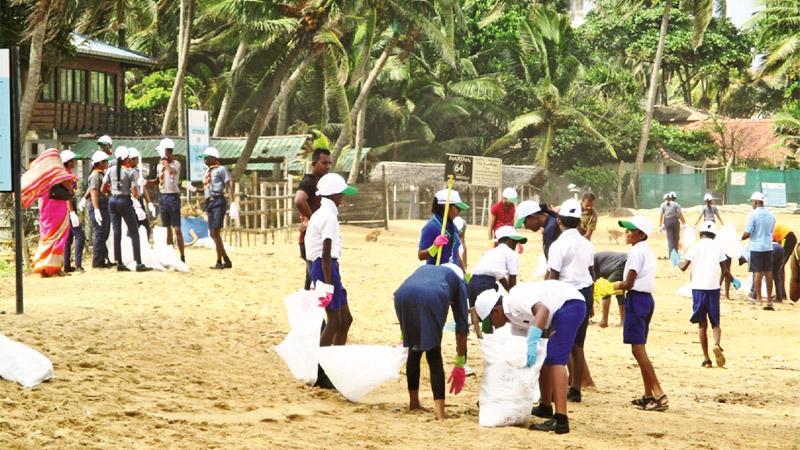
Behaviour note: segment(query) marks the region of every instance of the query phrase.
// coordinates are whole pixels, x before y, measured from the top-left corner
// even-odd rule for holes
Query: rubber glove
[[[542,335],[542,330],[535,326],[530,328],[528,332],[527,343],[528,348],[527,355],[527,362],[526,367],[531,368],[536,362],[538,341],[539,341]]]
[[[327,284],[321,281],[317,281],[314,288],[315,294],[319,300],[319,304],[318,304],[321,308],[325,308],[333,301],[334,286],[330,284]]]
[[[80,225],[80,221],[76,212],[73,211],[69,213],[70,221],[72,227],[79,227]]]
[[[738,290],[740,289],[742,284],[740,280],[739,279],[734,277],[732,280],[731,284],[733,285],[734,289]]]
[[[147,205],[147,207],[150,213],[151,213],[151,217],[155,218],[156,216],[156,209],[152,202],[148,202]]]
[[[101,213],[99,209],[94,209],[93,211],[95,220],[100,226],[102,223],[102,217]]]
[[[464,274],[464,279],[466,283],[469,283],[472,277],[472,274],[468,272]]]
[[[239,211],[238,204],[234,202],[235,203],[231,203],[229,210],[229,215],[232,220],[238,220],[240,216],[239,215]]]
[[[82,212],[85,208],[86,206],[87,200],[85,197],[81,199],[78,204],[78,211]]]
[[[519,254],[523,254],[524,250],[524,245],[520,243],[516,247],[518,255]]]
[[[133,207],[136,214],[137,220],[142,221],[147,219],[146,213],[145,212],[140,205],[138,205]]]
[[[673,267],[676,267],[680,261],[681,260],[681,256],[679,252],[675,249],[673,249],[670,254],[670,260],[672,264]]]
[[[441,247],[445,246],[449,243],[449,239],[444,235],[438,235],[435,239],[433,244],[427,250],[431,257],[435,257],[438,253]]]
[[[455,395],[459,394],[462,390],[465,384],[466,378],[466,373],[464,367],[454,367],[451,372],[448,382],[450,385],[449,393]]]
[[[183,180],[181,184],[182,187],[188,191],[193,193],[197,191],[197,187],[196,189],[188,180]]]

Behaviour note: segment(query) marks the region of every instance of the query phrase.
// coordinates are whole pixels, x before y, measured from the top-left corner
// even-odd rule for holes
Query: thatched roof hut
[[[389,161],[376,164],[370,173],[369,180],[375,182],[382,181],[384,168],[387,183],[400,186],[414,186],[422,188],[439,189],[444,185],[444,164],[428,163],[398,162]],[[538,166],[508,166],[504,165],[502,169],[503,187],[521,188],[527,186],[540,187],[546,182],[546,173]],[[469,185],[457,182],[453,185],[463,189]]]

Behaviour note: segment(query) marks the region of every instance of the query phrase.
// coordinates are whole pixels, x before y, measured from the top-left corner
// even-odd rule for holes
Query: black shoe
[[[116,266],[118,272],[130,272],[130,269],[123,264],[122,263],[118,263]]]
[[[79,266],[74,269],[77,272],[81,273],[85,272],[84,268],[80,266]]]
[[[226,259],[224,262],[224,267],[225,269],[229,269],[232,268],[232,263],[230,259]]]
[[[567,416],[560,414],[556,414],[553,418],[546,421],[540,424],[533,424],[528,428],[532,430],[543,431],[553,431],[557,434],[564,434],[569,433],[569,424]]]
[[[136,272],[145,272],[153,270],[153,269],[148,267],[143,264],[138,264],[136,267]]]
[[[550,406],[544,406],[540,404],[533,408],[532,407],[531,415],[542,418],[548,419],[553,417],[553,409],[552,405]]]
[[[570,402],[576,403],[580,403],[582,399],[582,395],[580,390],[572,387],[570,387],[567,396],[567,400]]]
[[[69,268],[65,268],[64,271],[66,273],[72,273],[76,271],[76,269],[72,267],[67,267]]]
[[[218,262],[215,265],[210,267],[210,269],[215,270],[220,270],[225,269],[225,267],[222,263]]]
[[[110,262],[106,262],[101,265],[102,268],[112,268],[118,265],[115,264]]]
[[[185,256],[181,255],[181,256],[180,258],[183,263],[185,263]]]

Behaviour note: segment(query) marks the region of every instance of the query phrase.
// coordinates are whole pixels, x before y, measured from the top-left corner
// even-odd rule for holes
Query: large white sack
[[[284,303],[286,308],[290,330],[283,342],[274,348],[284,361],[295,378],[306,384],[312,385],[316,382],[317,376],[318,359],[320,332],[324,313],[324,309],[319,306],[319,300],[309,291],[301,290],[285,298]]]
[[[41,353],[22,344],[14,341],[1,334],[0,335],[0,378],[19,383],[26,388],[31,388],[53,377],[53,366],[51,361]]]
[[[697,230],[691,226],[686,226],[683,231],[683,235],[681,241],[682,254],[686,254],[689,248],[696,242],[697,238]]]
[[[479,342],[483,356],[483,377],[481,383],[479,402],[479,425],[487,427],[510,426],[527,424],[532,406],[540,397],[538,380],[540,371],[546,356],[547,339],[542,339],[538,342],[536,363],[530,368],[525,367],[527,356],[527,338],[510,335],[510,326],[497,329],[494,334],[485,334]]]
[[[165,271],[166,269],[158,260],[154,251],[151,249],[144,226],[138,226],[142,263],[146,266],[159,271]],[[133,246],[132,241],[128,235],[127,227],[123,219],[121,226],[121,246],[122,260],[123,264],[131,270],[135,270],[136,262],[133,253]],[[109,237],[107,241],[108,252],[110,261],[116,261],[116,256],[114,250],[114,233],[113,228],[109,232]]]
[[[674,293],[679,296],[691,298],[693,298],[691,283],[688,283],[675,290]]]
[[[754,281],[752,275],[750,275],[741,280],[742,284],[739,290],[745,293],[749,298],[750,293],[753,288]],[[763,279],[761,287],[762,298],[767,298],[767,290],[766,279]]]
[[[332,383],[341,394],[351,402],[358,402],[370,392],[380,385],[388,381],[398,379],[400,370],[407,360],[407,349],[400,347],[394,347],[375,345],[344,345],[319,348],[319,363]]]
[[[548,270],[547,265],[546,257],[542,254],[538,256],[537,263],[537,267],[533,274],[533,280],[543,280]]]
[[[718,229],[715,239],[719,244],[727,256],[733,259],[734,265],[741,255],[742,245],[741,240],[741,236],[737,234],[735,226],[732,224],[727,224]]]
[[[166,243],[167,239],[167,229],[164,227],[154,227],[153,232],[153,249],[158,263],[167,268],[182,272],[189,272],[189,267],[185,262],[181,261],[179,256],[173,248]]]

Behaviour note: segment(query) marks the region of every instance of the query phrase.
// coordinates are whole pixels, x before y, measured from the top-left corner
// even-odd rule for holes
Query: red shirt
[[[501,201],[492,206],[490,210],[491,214],[495,216],[496,220],[492,231],[495,231],[502,226],[513,226],[515,218],[515,205],[512,203],[506,205]]]

